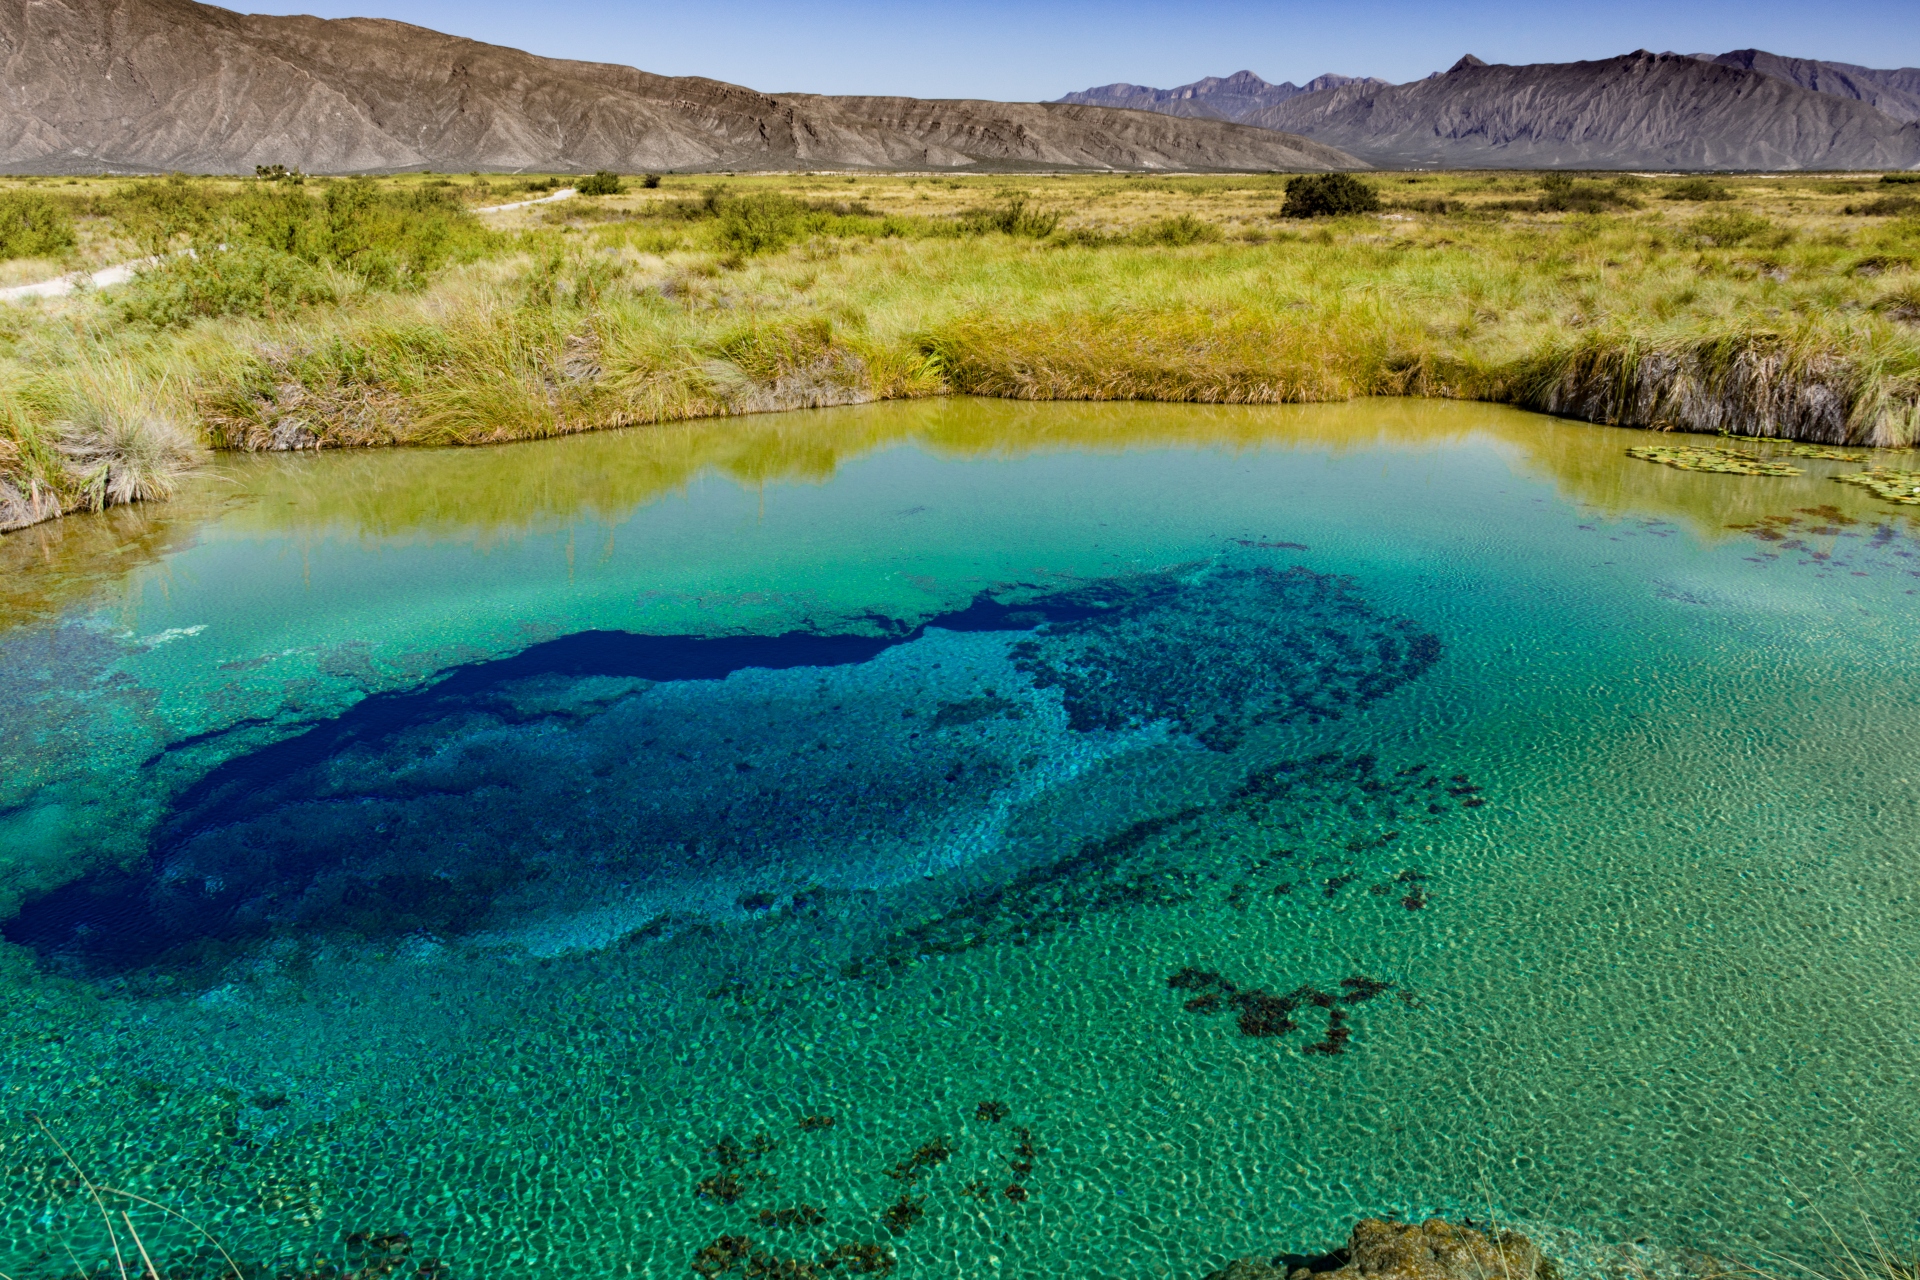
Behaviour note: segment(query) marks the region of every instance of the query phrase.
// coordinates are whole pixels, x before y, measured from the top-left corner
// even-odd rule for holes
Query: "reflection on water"
[[[227,456],[174,502],[51,523],[0,539],[0,626],[43,615],[48,608],[149,562],[225,508],[242,508],[230,527],[276,533],[334,533],[386,539],[415,535],[481,543],[575,524],[618,525],[637,509],[714,472],[744,486],[828,482],[840,467],[875,451],[910,444],[950,459],[1017,458],[1043,452],[1179,448],[1355,450],[1448,448],[1473,439],[1498,444],[1506,464],[1607,517],[1653,515],[1678,520],[1700,536],[1719,537],[1727,525],[1824,506],[1855,518],[1909,523],[1912,515],[1833,479],[1860,464],[1794,458],[1806,474],[1755,485],[1635,461],[1625,451],[1645,434],[1599,428],[1491,405],[1389,400],[1279,407],[1011,402],[945,399],[702,421],[490,448],[352,452],[319,456]],[[1910,455],[1877,450],[1872,464],[1911,466]]]
[[[181,501],[11,536],[0,670],[0,1078],[6,1081],[0,1273],[48,1278],[113,1263],[96,1205],[29,1115],[41,1115],[95,1179],[184,1211],[244,1256],[290,1274],[317,1256],[367,1275],[625,1274],[1200,1275],[1233,1255],[1321,1250],[1359,1213],[1486,1212],[1523,1220],[1579,1271],[1670,1263],[1691,1246],[1819,1261],[1832,1219],[1866,1209],[1897,1237],[1916,1182],[1920,918],[1912,910],[1914,629],[1919,550],[1906,518],[1807,460],[1803,478],[1688,474],[1626,458],[1630,435],[1483,406],[1394,401],[1290,409],[937,401],[699,423],[484,450],[228,459]],[[164,1271],[216,1275],[224,1264],[180,1221],[128,1200]]]

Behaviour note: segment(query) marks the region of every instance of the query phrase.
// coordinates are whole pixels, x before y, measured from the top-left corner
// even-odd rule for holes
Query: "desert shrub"
[[[1911,184],[1920,183],[1920,172],[1905,171],[1883,174],[1879,181],[1884,184]]]
[[[101,210],[119,231],[151,256],[169,251],[181,236],[196,237],[209,227],[224,199],[210,188],[175,175],[167,179],[138,182],[119,189],[101,202]]]
[[[1920,210],[1920,199],[1902,194],[1883,196],[1859,205],[1848,205],[1844,212],[1849,215],[1882,216],[1896,216]]]
[[[707,203],[718,223],[715,241],[726,251],[743,256],[751,256],[780,251],[802,234],[805,206],[786,196],[771,192],[759,192],[740,198],[709,192]]]
[[[1048,238],[1058,229],[1061,214],[1030,205],[1024,196],[1014,195],[1000,205],[977,208],[958,215],[958,224],[963,233],[979,235],[994,233],[1040,239]]]
[[[1662,194],[1661,198],[1672,201],[1710,202],[1731,200],[1732,196],[1723,186],[1705,178],[1689,178],[1670,184]]]
[[[1603,213],[1614,209],[1640,207],[1640,202],[1629,194],[1616,188],[1591,182],[1580,182],[1565,174],[1553,173],[1542,179],[1542,194],[1535,207],[1541,212]]]
[[[1736,210],[1721,214],[1707,215],[1693,220],[1688,226],[1688,232],[1697,242],[1710,247],[1730,247],[1753,243],[1774,230],[1773,225],[1766,219],[1750,213]]]
[[[408,191],[383,190],[369,180],[357,180],[328,186],[319,212],[324,224],[324,261],[348,270],[373,287],[411,287],[423,282],[427,275],[452,260],[471,260],[497,241],[450,192],[419,188]]]
[[[1188,214],[1181,214],[1176,216],[1151,222],[1135,231],[1128,239],[1133,243],[1146,246],[1183,247],[1203,243],[1215,243],[1223,239],[1223,231],[1216,225]]]
[[[656,189],[660,187],[661,183],[661,175],[650,173],[643,176],[641,184],[645,189]]]
[[[582,178],[575,185],[579,194],[592,197],[616,195],[624,189],[621,177],[612,171],[598,170],[592,174]]]
[[[62,203],[36,190],[0,193],[0,260],[28,257],[51,257],[61,255],[75,246],[75,236],[71,215]]]
[[[335,301],[337,292],[323,271],[297,255],[261,245],[203,243],[190,252],[175,255],[137,276],[119,300],[120,312],[126,320],[162,328],[183,325],[198,319],[233,315],[272,316],[304,306]]]
[[[1374,188],[1349,174],[1333,172],[1295,177],[1286,184],[1281,217],[1304,218],[1372,213],[1380,208],[1380,200]]]

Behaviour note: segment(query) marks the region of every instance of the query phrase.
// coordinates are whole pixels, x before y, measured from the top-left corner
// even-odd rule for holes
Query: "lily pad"
[[[1865,488],[1884,500],[1903,505],[1920,505],[1920,471],[1876,468],[1856,473],[1850,473],[1834,477],[1836,481]]]
[[[1787,463],[1764,458],[1758,455],[1729,449],[1692,446],[1651,445],[1628,448],[1628,456],[1690,471],[1759,476],[1794,476],[1803,474],[1802,470]]]
[[[1794,447],[1791,451],[1792,455],[1797,457],[1858,463],[1867,461],[1867,454],[1846,451],[1830,447],[1801,444]]]

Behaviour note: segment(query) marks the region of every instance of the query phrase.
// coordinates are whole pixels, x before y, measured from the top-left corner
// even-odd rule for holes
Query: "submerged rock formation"
[[[1418,1225],[1366,1218],[1355,1225],[1346,1248],[1315,1258],[1284,1254],[1268,1258],[1243,1258],[1207,1275],[1206,1280],[1552,1280],[1557,1280],[1558,1270],[1525,1235],[1505,1231],[1491,1238],[1476,1229],[1432,1218]]]

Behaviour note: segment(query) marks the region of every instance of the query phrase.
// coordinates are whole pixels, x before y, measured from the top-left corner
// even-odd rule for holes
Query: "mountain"
[[[1351,84],[1286,100],[1245,117],[1246,122],[1302,134],[1382,166],[1718,169],[1906,168],[1920,166],[1920,124],[1897,120],[1864,101],[1815,92],[1772,74],[1676,54],[1642,52],[1609,59],[1559,64],[1487,65],[1469,55],[1444,74],[1398,86]]]
[[[1251,71],[1243,70],[1226,77],[1208,77],[1186,85],[1164,90],[1124,83],[1118,83],[1066,94],[1056,102],[1150,111],[1179,116],[1209,118],[1241,122],[1254,113],[1298,95],[1357,82],[1356,78],[1328,72],[1299,87],[1290,82],[1272,85]],[[1369,79],[1364,82],[1384,86],[1386,81]]]
[[[1712,57],[1711,62],[1758,72],[1815,92],[1862,101],[1899,121],[1920,121],[1920,67],[1883,70],[1842,63],[1786,57],[1755,49],[1744,49]]]
[[[1287,134],[1213,119],[1186,119],[1079,104],[1032,104],[767,94],[705,78],[658,76],[624,66],[544,58],[392,21],[244,15],[189,0],[0,0],[0,171],[50,173],[187,171],[250,172],[255,165],[282,164],[318,173],[399,170],[749,170],[847,167],[961,169],[1084,168],[1209,170],[1342,169],[1365,167],[1346,153]]]

